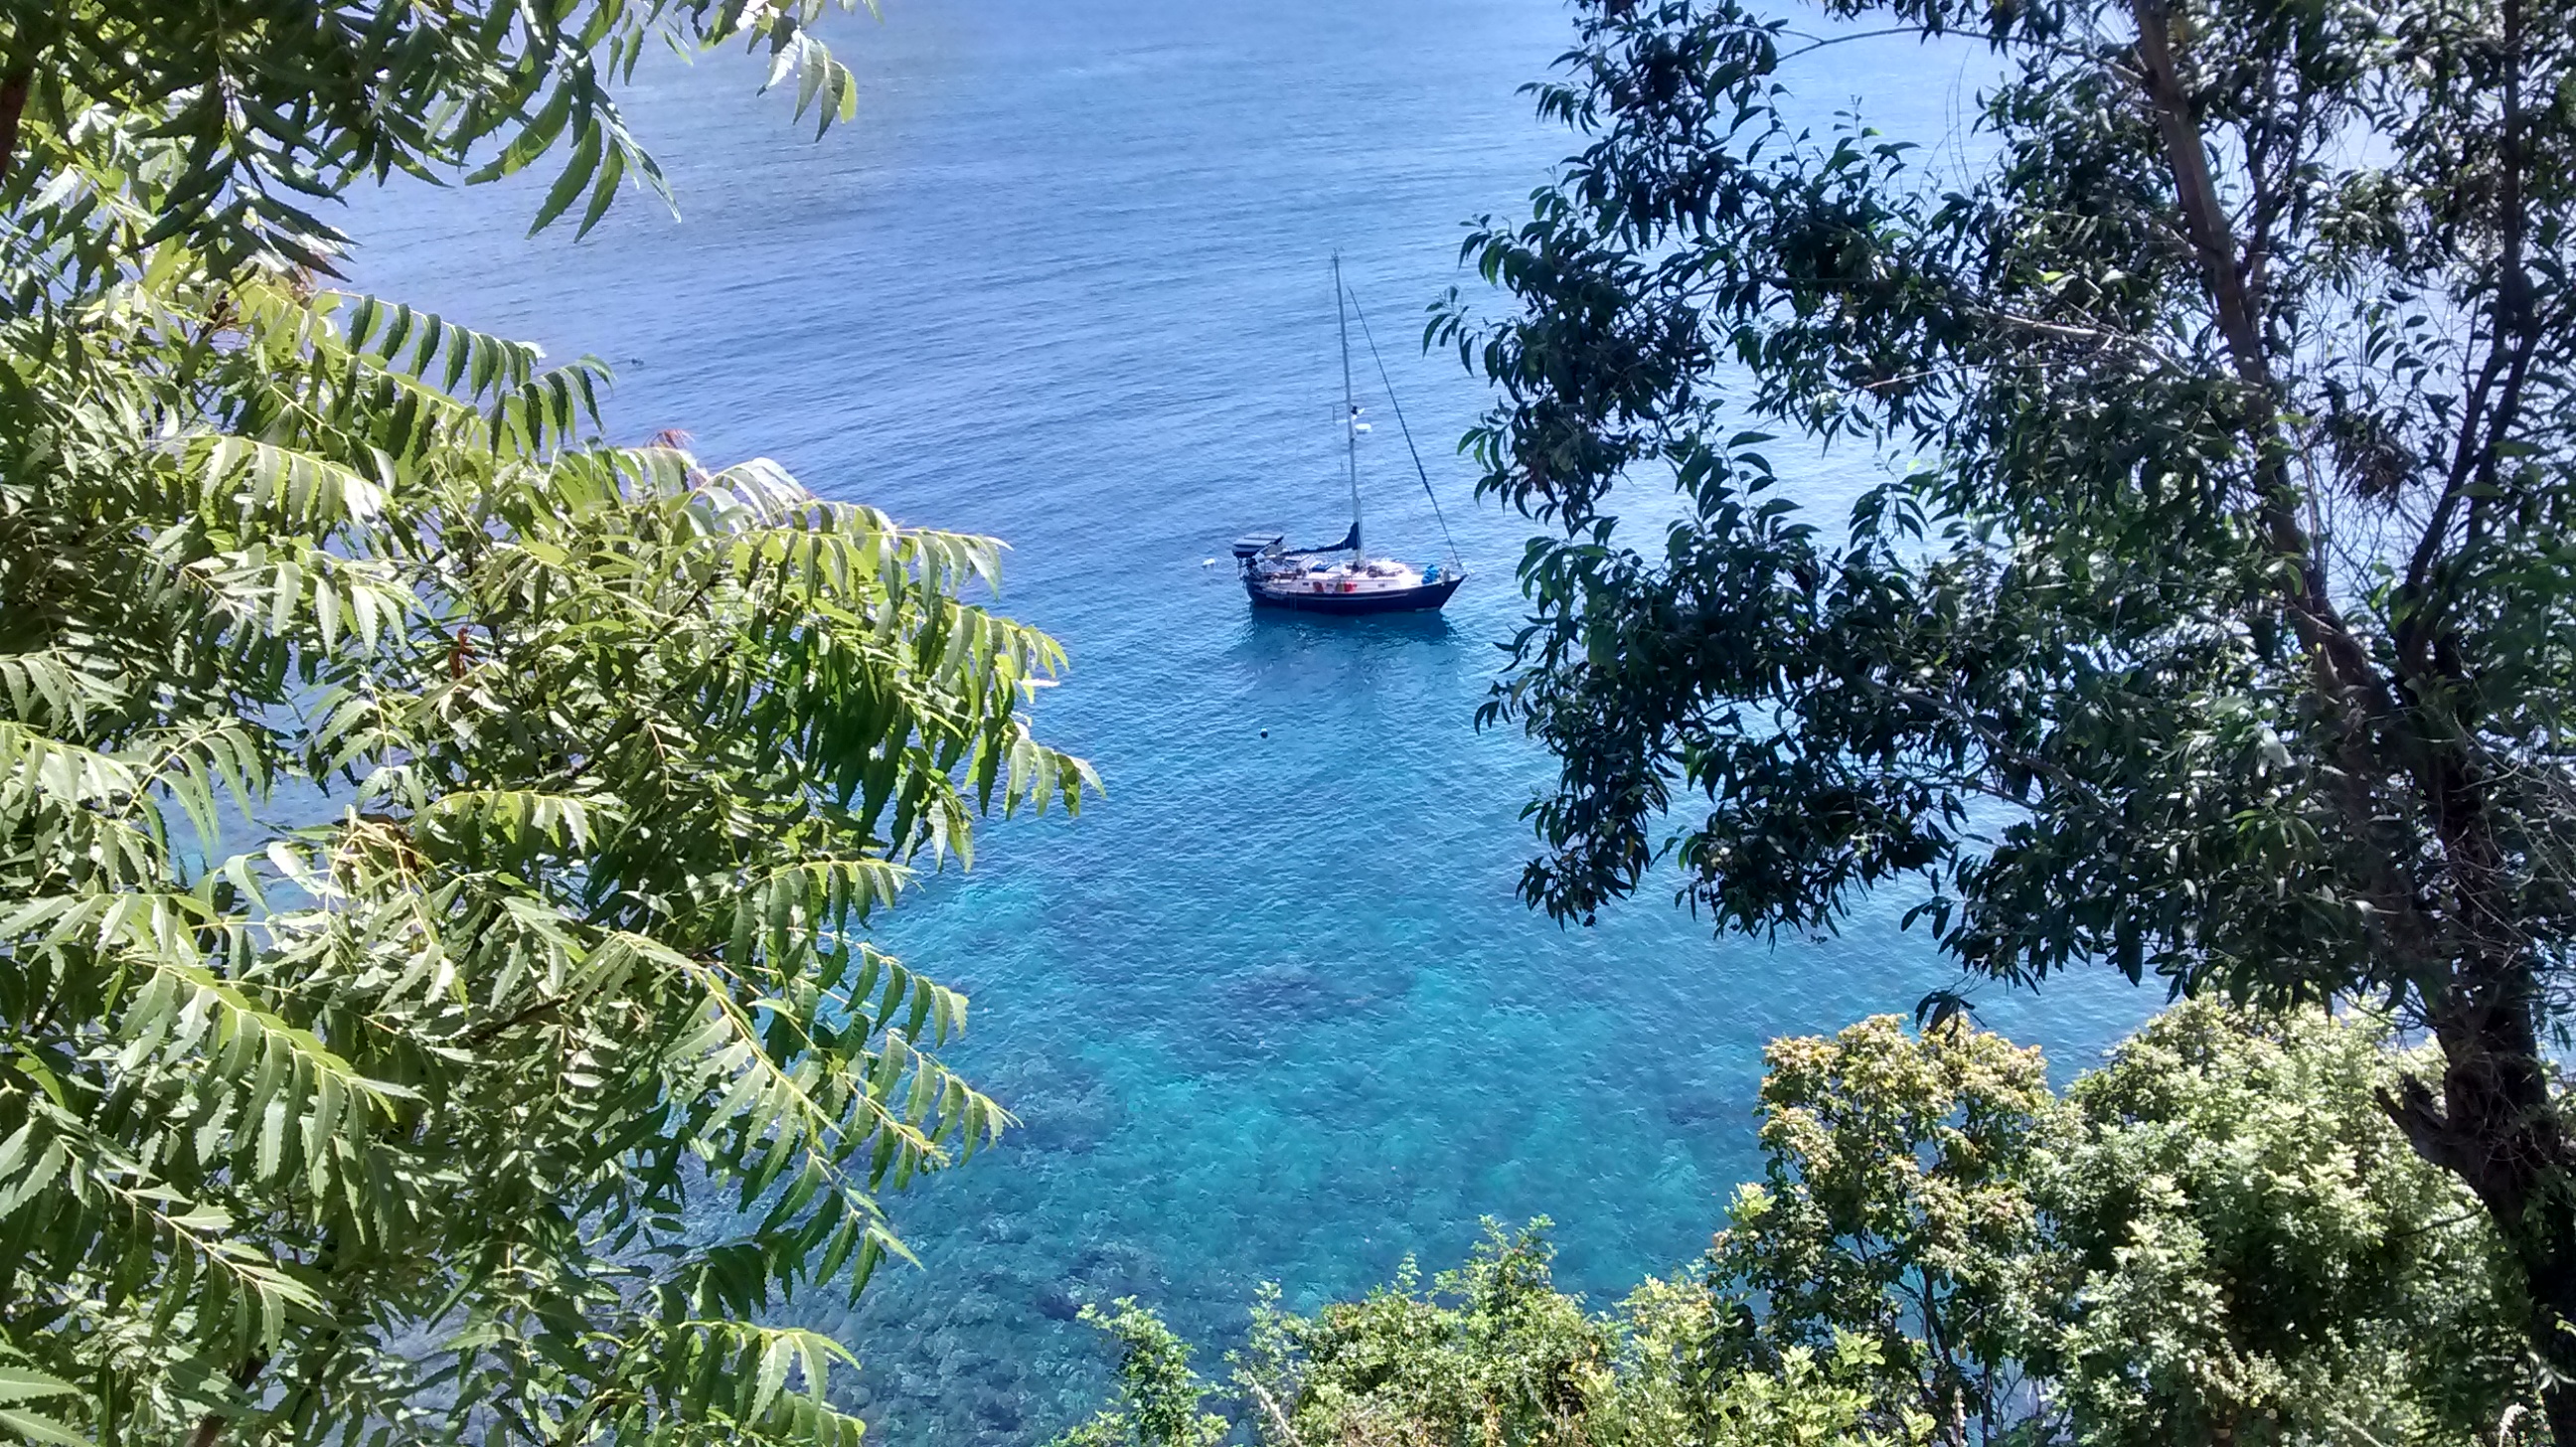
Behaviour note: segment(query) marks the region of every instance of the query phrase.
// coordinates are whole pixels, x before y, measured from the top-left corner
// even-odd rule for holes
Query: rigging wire
[[[1363,335],[1406,444],[1446,542],[1453,565],[1463,572],[1463,564],[1439,503],[1406,422],[1389,377],[1355,293],[1345,284],[1342,289],[1349,298],[1353,314],[1360,320]]]

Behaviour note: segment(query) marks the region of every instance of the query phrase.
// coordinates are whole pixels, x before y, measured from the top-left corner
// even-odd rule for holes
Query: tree
[[[1740,1188],[1697,1278],[1649,1279],[1601,1315],[1553,1285],[1542,1223],[1488,1240],[1425,1291],[1410,1264],[1392,1285],[1299,1317],[1265,1289],[1233,1378],[1259,1442],[1760,1447],[1793,1444],[2399,1444],[2463,1447],[2506,1440],[2530,1395],[2509,1262],[2498,1234],[2457,1179],[2399,1149],[2373,1087],[2422,1062],[2390,1049],[2382,1022],[2306,1013],[2277,1023],[2195,1002],[2154,1019],[2058,1096],[2038,1055],[1954,1020],[1913,1035],[1891,1016],[1863,1021],[1830,1038],[1775,1041],[1763,1090],[1764,1183]]]
[[[326,270],[347,240],[315,210],[356,183],[401,172],[430,182],[490,180],[525,169],[567,144],[571,152],[531,226],[540,229],[583,199],[585,232],[629,178],[671,200],[658,167],[622,120],[611,89],[656,42],[685,53],[736,44],[769,54],[768,86],[795,80],[799,116],[813,109],[819,129],[855,114],[856,82],[810,29],[830,9],[855,10],[854,0],[776,0],[755,6],[710,0],[574,0],[540,7],[497,0],[228,3],[189,4],[182,0],[74,0],[10,6],[0,27],[0,190],[17,225],[11,241],[54,252],[45,263],[85,282],[136,263],[157,243],[186,237],[216,272],[281,261]],[[48,185],[105,188],[95,208],[65,213],[43,201]],[[143,132],[154,136],[150,176],[128,172],[119,151]]]
[[[1776,1366],[1790,1349],[1822,1350],[1848,1335],[1869,1342],[1887,1396],[1930,1423],[1945,1444],[1992,1440],[2024,1395],[2025,1363],[2045,1358],[2062,1268],[2044,1236],[2039,1202],[2042,1168],[2061,1124],[2040,1053],[1951,1020],[1915,1038],[1892,1016],[1856,1023],[1831,1039],[1791,1038],[1771,1043],[1761,1095],[1766,1181],[1740,1187],[1709,1255],[1714,1292],[1740,1317],[1719,1355],[1730,1370]]]
[[[2420,1061],[2391,1053],[2377,1023],[2301,1017],[2274,1031],[2208,1005],[2184,1005],[2149,1023],[2067,1091],[2067,1129],[2038,1190],[2057,1245],[2069,1257],[2071,1295],[2054,1349],[2057,1395],[2081,1440],[2099,1447],[2270,1441],[2474,1442],[2494,1440],[2524,1389],[2510,1265],[2459,1182],[2406,1152],[2372,1092]]]
[[[2264,1028],[2245,1014],[2190,1002],[2152,1020],[2058,1098],[2038,1054],[1952,1020],[1910,1036],[1895,1017],[1871,1018],[1828,1038],[1775,1041],[1762,1094],[1766,1184],[1742,1187],[1708,1259],[1717,1315],[1708,1359],[1718,1378],[1772,1370],[1787,1350],[1857,1337],[1871,1345],[1875,1397],[1922,1416],[1942,1443],[2072,1439],[2087,1445],[2369,1441],[2464,1444],[2488,1440],[2525,1388],[2509,1314],[2515,1295],[2496,1235],[2458,1181],[2400,1149],[2372,1091],[2419,1062],[2392,1053],[2377,1021],[2338,1022],[2309,1011]]]
[[[861,1427],[827,1396],[837,1343],[763,1319],[794,1292],[860,1288],[897,1242],[876,1195],[991,1140],[1006,1118],[932,1053],[964,1023],[965,1000],[871,948],[862,931],[924,858],[967,857],[978,811],[1078,804],[1089,771],[1028,735],[1027,687],[1062,661],[1051,641],[966,599],[994,582],[999,546],[815,499],[765,459],[709,473],[675,443],[613,448],[592,438],[600,370],[315,283],[339,241],[275,188],[323,195],[388,167],[452,170],[479,143],[515,169],[567,136],[602,205],[622,146],[591,51],[625,57],[660,28],[685,41],[757,35],[846,95],[797,22],[815,8],[414,6],[85,6],[9,19],[0,339],[0,1311],[0,1425],[50,1440],[756,1440],[854,1441]]]
[[[2349,3],[1832,0],[1845,31],[1816,41],[1735,0],[1598,0],[1539,108],[1589,137],[1518,227],[1487,223],[1466,246],[1516,310],[1484,324],[1453,303],[1432,324],[1500,393],[1471,439],[1487,493],[1556,524],[1520,568],[1533,613],[1483,720],[1517,722],[1559,756],[1560,782],[1531,808],[1542,846],[1523,893],[1561,918],[1584,919],[1671,857],[1685,898],[1730,930],[1829,930],[1859,892],[1898,886],[1966,970],[2025,984],[2086,961],[2248,1001],[2378,1000],[2430,1034],[2442,1068],[2388,1081],[2383,1106],[2415,1150],[2467,1183],[2510,1243],[2528,1292],[2528,1339],[2556,1380],[2576,1381],[2576,1159],[2546,1045],[2565,1027],[2576,920],[2576,587],[2567,537],[2576,493],[2576,291],[2568,283],[2576,178],[2576,16],[2557,0]],[[1849,119],[1822,135],[1793,127],[1779,104],[1799,56],[1865,31],[1982,37],[2003,67],[1982,105],[1982,156],[1946,171]],[[1781,492],[1748,415],[1907,469],[1864,494],[1839,539]],[[1657,539],[1617,532],[1618,489],[1670,481],[1684,514]],[[2576,1442],[2576,1388],[2550,1390],[2558,1439]],[[1697,796],[1672,838],[1659,821]]]

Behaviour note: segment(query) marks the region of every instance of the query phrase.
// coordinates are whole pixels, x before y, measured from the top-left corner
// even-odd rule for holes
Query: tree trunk
[[[2382,1103],[2421,1156],[2460,1177],[2483,1204],[2521,1271],[2528,1296],[2526,1327],[2532,1349],[2546,1367],[2543,1407],[2555,1441],[2576,1445],[2576,1159],[2554,1102],[2526,997],[2529,969],[2517,962],[2489,974],[2503,989],[2449,1002],[2431,1021],[2445,1060],[2439,1100],[2425,1083],[2410,1078],[2382,1096]]]
[[[2264,534],[2299,579],[2281,598],[2291,624],[2316,661],[2318,703],[2345,721],[2348,779],[2410,778],[2438,833],[2448,875],[2436,888],[2450,908],[2424,913],[2405,849],[2383,840],[2381,868],[2365,887],[2395,935],[2395,950],[2419,966],[2404,973],[2419,995],[2445,1060],[2440,1099],[2421,1081],[2407,1080],[2381,1101],[2419,1154],[2466,1181],[2500,1230],[2525,1278],[2530,1345],[2545,1367],[2545,1413],[2560,1447],[2576,1447],[2576,1157],[2556,1109],[2536,1028],[2541,1014],[2536,963],[2516,942],[2484,938],[2460,921],[2512,921],[2516,903],[2493,888],[2502,862],[2485,818],[2481,773],[2451,738],[2417,736],[2391,747],[2418,726],[2398,691],[2338,614],[2277,466],[2290,440],[2277,435],[2258,266],[2241,250],[2210,168],[2202,124],[2186,84],[2166,0],[2129,0],[2139,37],[2135,51],[2145,107],[2163,141],[2179,219],[2202,268],[2214,319],[2239,378],[2261,404],[2247,431],[2266,477],[2254,512]],[[2519,4],[2505,0],[2505,161],[2497,335],[2529,325],[2524,306]],[[2383,834],[2381,803],[2364,784],[2342,801],[2358,839]],[[2487,423],[2492,441],[2509,435],[2515,406],[2510,395]]]
[[[11,69],[5,76],[0,76],[0,181],[5,181],[10,173],[16,154],[22,117],[32,79],[32,72],[25,67]]]
[[[47,51],[53,46],[62,21],[49,4],[23,8],[36,12],[17,18],[13,45],[0,55],[0,182],[6,182],[17,160],[22,122],[34,79],[48,59]]]
[[[2543,1387],[2543,1410],[2555,1443],[2576,1442],[2576,1250],[2569,1249],[2570,1236],[2576,1236],[2576,1213],[2571,1213],[2565,1200],[2563,1182],[2551,1184],[2549,1204],[2525,1218],[2537,1250],[2525,1251],[2516,1245],[2533,1298],[2528,1328],[2551,1378]],[[2545,1221],[2531,1221],[2531,1215],[2545,1216]]]

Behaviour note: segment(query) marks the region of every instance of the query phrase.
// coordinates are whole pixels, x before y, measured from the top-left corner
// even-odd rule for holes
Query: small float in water
[[[1418,566],[1394,559],[1369,556],[1363,547],[1360,486],[1356,460],[1358,436],[1370,429],[1353,394],[1348,343],[1349,317],[1358,310],[1342,281],[1337,254],[1333,266],[1345,388],[1343,425],[1351,507],[1351,526],[1342,541],[1319,547],[1288,549],[1284,533],[1248,533],[1231,545],[1246,593],[1254,605],[1335,614],[1433,611],[1442,607],[1467,577],[1451,542],[1449,563]],[[1438,505],[1362,315],[1361,327],[1420,478],[1438,516]]]

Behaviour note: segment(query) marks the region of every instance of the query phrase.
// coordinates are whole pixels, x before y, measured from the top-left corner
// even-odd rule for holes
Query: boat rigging
[[[1359,315],[1363,335],[1421,481],[1447,538],[1448,530],[1364,315],[1342,281],[1337,253],[1333,268],[1344,390],[1343,427],[1351,514],[1350,530],[1340,542],[1320,547],[1287,549],[1283,533],[1255,533],[1236,538],[1232,548],[1246,593],[1254,605],[1336,614],[1431,611],[1441,608],[1467,577],[1451,538],[1448,563],[1420,567],[1391,558],[1371,558],[1364,549],[1357,453],[1358,435],[1369,430],[1353,388],[1349,342],[1350,317]]]

